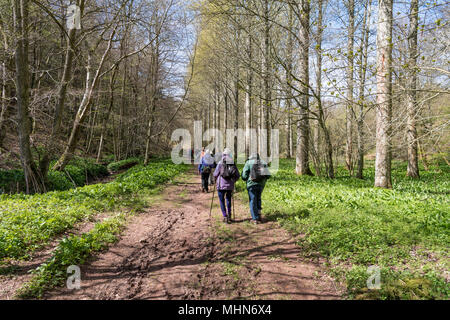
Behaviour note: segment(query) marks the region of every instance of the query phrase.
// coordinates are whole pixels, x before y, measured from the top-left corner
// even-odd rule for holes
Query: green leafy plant
[[[0,195],[0,259],[11,258],[26,258],[32,252],[46,244],[54,237],[73,227],[76,223],[92,216],[99,212],[108,211],[121,207],[142,207],[142,200],[139,194],[155,188],[187,169],[187,166],[173,164],[169,159],[154,160],[147,167],[139,166],[131,169],[119,175],[115,181],[109,183],[90,185],[63,191],[54,191],[43,194],[27,195],[22,194],[6,195]]]
[[[393,163],[393,190],[386,190],[373,187],[374,168],[369,163],[364,172],[365,180],[350,177],[343,167],[337,168],[337,178],[333,180],[320,177],[299,176],[295,175],[295,160],[280,160],[280,169],[267,184],[263,194],[263,212],[269,219],[277,221],[289,231],[304,235],[299,242],[303,253],[319,252],[341,265],[351,264],[355,269],[346,273],[349,293],[354,297],[365,288],[366,270],[369,265],[377,265],[381,267],[387,280],[384,290],[359,297],[386,299],[414,298],[444,298],[449,296],[449,287],[443,278],[443,274],[448,268],[448,250],[450,243],[450,202],[448,191],[450,187],[450,172],[448,166],[444,164],[422,172],[420,181],[405,177],[406,164],[399,162]],[[423,271],[425,265],[433,275],[431,281]],[[423,280],[422,284],[415,289],[412,283],[418,283]]]
[[[61,240],[50,258],[44,263],[34,270],[32,279],[28,282],[17,292],[17,296],[21,298],[41,298],[45,291],[57,286],[63,285],[67,277],[66,271],[69,266],[74,265],[82,265],[92,253],[100,251],[117,240],[117,235],[121,230],[125,221],[125,216],[121,214],[96,224],[92,230],[79,236],[69,236]]]

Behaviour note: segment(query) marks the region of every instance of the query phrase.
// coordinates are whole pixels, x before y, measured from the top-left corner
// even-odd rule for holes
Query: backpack
[[[204,165],[202,167],[202,173],[206,173],[204,174],[209,173],[207,174],[211,173],[211,170],[210,166]]]
[[[269,177],[271,175],[270,174],[266,166],[258,159],[255,164],[254,163],[250,171],[250,179],[255,182],[260,182]]]
[[[229,180],[237,176],[238,169],[237,168],[235,164],[231,164],[223,163],[222,164],[220,171],[220,176],[225,179],[228,180]]]

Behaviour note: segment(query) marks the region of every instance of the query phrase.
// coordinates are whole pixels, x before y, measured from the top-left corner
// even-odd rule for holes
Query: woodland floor
[[[200,193],[200,177],[193,171],[180,176],[159,194],[150,198],[151,206],[139,214],[132,217],[118,242],[105,251],[91,258],[89,262],[81,266],[81,288],[77,290],[58,288],[44,295],[44,299],[227,299],[341,299],[344,289],[327,274],[323,259],[307,260],[300,256],[300,249],[296,244],[296,239],[274,222],[270,221],[257,225],[251,224],[248,206],[235,197],[235,221],[230,225],[223,223],[216,193],[211,218],[209,214],[213,192]],[[31,277],[27,272],[42,263],[48,254],[49,250],[44,250],[31,261],[19,266],[14,277],[0,278],[0,299],[12,299],[14,292]],[[71,232],[83,232],[95,222],[90,222]]]

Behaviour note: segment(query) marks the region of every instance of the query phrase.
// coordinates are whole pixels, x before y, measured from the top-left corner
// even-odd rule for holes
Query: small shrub
[[[111,163],[107,166],[108,171],[113,172],[117,172],[121,170],[128,169],[140,163],[140,159],[138,158],[131,158]]]

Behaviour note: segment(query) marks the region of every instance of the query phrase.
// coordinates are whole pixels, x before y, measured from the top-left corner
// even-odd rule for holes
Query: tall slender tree
[[[293,111],[292,104],[293,99],[292,96],[293,88],[292,90],[293,80],[292,74],[293,70],[293,61],[294,39],[293,35],[294,27],[294,15],[292,6],[288,6],[288,27],[289,29],[287,37],[286,60],[286,100],[287,122],[287,126],[286,143],[287,157],[292,159],[293,153],[293,146],[292,115]]]
[[[299,118],[297,122],[297,139],[296,162],[296,172],[300,175],[312,175],[309,164],[309,135],[310,131],[309,124],[309,53],[310,39],[309,35],[310,29],[310,0],[299,0],[297,11],[299,14],[299,39],[298,76],[300,83],[300,93]]]
[[[419,19],[418,14],[418,0],[411,0],[409,16],[408,45],[408,75],[406,93],[407,115],[407,132],[408,154],[407,176],[414,178],[419,178],[418,155],[418,147],[417,138],[418,140],[416,125],[417,101],[416,95],[417,83],[417,62],[418,52],[417,48],[418,30],[419,26],[418,23]]]
[[[368,53],[370,25],[371,9],[371,4],[372,0],[367,0],[365,6],[362,30],[362,35],[359,50],[359,79],[359,102],[358,100],[359,107],[359,111],[357,119],[357,167],[356,178],[363,179],[364,157],[364,120],[366,99],[365,98],[365,86],[367,73]]]
[[[27,193],[45,191],[45,186],[42,178],[39,174],[31,152],[31,144],[30,137],[32,129],[32,120],[29,113],[30,97],[30,78],[28,53],[29,47],[29,0],[13,0],[14,24],[14,31],[16,36],[15,45],[16,86],[17,94],[17,112],[18,130],[20,153],[21,161],[24,173]]]
[[[346,125],[346,165],[349,172],[351,175],[353,172],[353,111],[354,113],[353,106],[354,72],[354,44],[355,22],[355,0],[348,0],[346,4],[347,6],[348,17],[348,21],[347,56],[347,80]]]
[[[391,136],[392,102],[392,41],[393,19],[393,0],[378,0],[378,7],[377,47],[377,95],[376,118],[376,149],[375,172],[375,186],[383,188],[392,188],[391,173]]]

